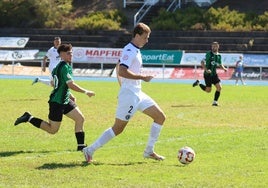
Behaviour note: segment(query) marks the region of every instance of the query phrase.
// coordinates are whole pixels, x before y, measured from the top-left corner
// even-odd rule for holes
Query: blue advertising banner
[[[245,66],[259,66],[268,67],[268,55],[264,55],[248,54],[244,54],[244,62]]]
[[[200,67],[201,59],[202,61],[205,57],[206,53],[184,53],[180,64],[183,65],[199,65]],[[222,63],[226,66],[235,66],[236,61],[237,61],[242,54],[240,53],[220,53],[222,57]]]

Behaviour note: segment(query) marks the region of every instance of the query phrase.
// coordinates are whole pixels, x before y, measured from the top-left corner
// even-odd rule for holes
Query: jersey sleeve
[[[51,54],[52,52],[51,48],[47,51],[46,56],[50,59],[51,58]]]
[[[129,49],[123,49],[122,56],[120,59],[120,65],[122,65],[128,68],[129,68],[132,62],[133,58],[133,54],[131,50],[132,49],[127,48]]]
[[[67,66],[64,66],[61,71],[62,78],[63,82],[67,83],[73,80],[72,73],[71,69]]]

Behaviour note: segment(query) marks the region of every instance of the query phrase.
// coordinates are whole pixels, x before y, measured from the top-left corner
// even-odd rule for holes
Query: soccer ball
[[[187,164],[191,163],[194,159],[195,157],[195,153],[193,149],[187,146],[184,146],[186,147],[181,147],[183,148],[179,149],[178,154],[178,158],[179,162],[183,164]]]

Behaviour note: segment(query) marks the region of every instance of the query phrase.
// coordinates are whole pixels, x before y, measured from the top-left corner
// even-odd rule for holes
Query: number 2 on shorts
[[[133,106],[131,105],[129,110],[128,113],[132,113]]]

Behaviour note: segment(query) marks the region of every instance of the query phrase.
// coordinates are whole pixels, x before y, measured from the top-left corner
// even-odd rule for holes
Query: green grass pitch
[[[167,118],[158,141],[155,147],[156,151],[167,159],[161,162],[143,159],[142,155],[147,141],[152,120],[139,111],[130,122],[123,133],[98,150],[94,155],[95,164],[85,164],[82,152],[77,152],[73,122],[64,116],[60,131],[55,135],[51,135],[32,126],[28,123],[15,126],[13,124],[17,117],[26,111],[30,111],[34,116],[47,119],[48,109],[48,98],[51,88],[40,83],[32,86],[30,80],[12,80],[2,79],[0,83],[1,87],[0,96],[1,111],[0,116],[0,187],[121,187],[172,187],[239,187],[243,188],[262,187],[268,187],[268,151],[268,86],[242,86],[224,85],[219,101],[220,107],[211,107],[215,87],[210,94],[202,92],[200,88],[185,84],[165,83],[143,83],[143,90],[157,101],[166,114]],[[84,115],[86,120],[84,125],[86,134],[86,143],[91,144],[106,129],[113,125],[119,87],[116,82],[94,81],[77,81],[81,86],[96,92],[96,96],[91,98],[79,93],[74,93],[77,99],[77,103]],[[194,162],[188,165],[179,164],[177,157],[178,149],[184,146],[190,146],[196,151],[196,157]]]

